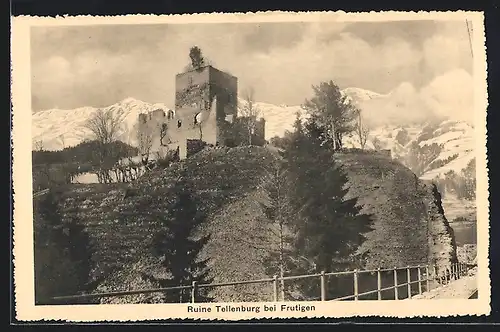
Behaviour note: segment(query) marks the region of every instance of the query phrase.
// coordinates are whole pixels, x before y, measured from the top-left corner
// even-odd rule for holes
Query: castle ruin
[[[168,150],[178,150],[179,158],[183,159],[207,145],[216,146],[232,146],[244,144],[249,140],[244,138],[244,132],[243,128],[250,119],[238,116],[238,109],[237,78],[208,65],[200,68],[181,73],[176,75],[175,90],[175,111],[169,110],[165,111],[160,109],[147,114],[139,114],[138,131],[144,131],[148,129],[153,133],[151,151]],[[265,143],[264,133],[265,123],[264,118],[256,121],[255,129],[253,133],[252,144],[261,145]]]

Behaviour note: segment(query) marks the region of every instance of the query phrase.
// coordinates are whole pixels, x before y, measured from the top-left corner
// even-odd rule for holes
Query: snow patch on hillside
[[[444,147],[435,161],[446,160],[457,154],[457,158],[436,169],[426,172],[421,178],[428,179],[443,175],[450,170],[460,172],[474,156],[474,127],[467,122],[436,118],[428,113],[429,109],[421,108],[414,98],[415,94],[413,86],[403,83],[391,92],[385,95],[363,89],[350,87],[341,91],[361,109],[371,129],[365,149],[390,149],[394,157],[403,156],[408,153],[408,146],[417,141],[421,147],[435,143]],[[45,150],[54,150],[76,145],[86,139],[91,139],[91,134],[83,125],[98,109],[89,106],[70,110],[53,109],[34,113],[32,120],[32,139],[34,147],[37,141],[42,141]],[[283,136],[287,130],[292,131],[297,112],[304,120],[307,116],[301,106],[279,105],[255,101],[254,105],[260,112],[260,116],[266,120],[265,136],[268,141],[274,136]],[[120,139],[134,146],[136,140],[133,131],[140,113],[147,113],[157,109],[170,110],[165,104],[152,104],[132,98],[128,98],[103,109],[123,113],[125,120]],[[359,140],[354,134],[344,138],[345,147],[360,147]],[[395,139],[402,129],[408,133],[408,141],[403,146]],[[434,131],[427,135],[425,140],[419,139],[430,122]],[[414,113],[419,113],[426,120],[418,122],[408,115]],[[239,108],[245,107],[245,100],[239,99]],[[406,123],[401,123],[406,118]]]
[[[37,142],[42,141],[44,150],[58,150],[64,147],[74,146],[84,141],[92,138],[91,132],[85,127],[85,123],[94,115],[98,108],[90,107],[83,107],[71,110],[54,109],[36,112],[32,116],[32,140],[34,149]],[[147,113],[159,109],[169,109],[163,104],[151,104],[132,98],[127,98],[115,104],[102,109],[106,111],[110,110],[116,113],[123,112],[124,121],[122,130],[120,134],[120,139],[127,143],[134,140],[131,130],[137,122],[138,115],[142,113]]]

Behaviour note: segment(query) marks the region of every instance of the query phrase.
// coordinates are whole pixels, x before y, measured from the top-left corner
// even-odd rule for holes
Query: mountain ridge
[[[413,89],[403,84],[388,94],[380,94],[369,90],[351,87],[341,90],[353,102],[361,108],[371,131],[365,148],[370,149],[380,148],[390,149],[394,157],[404,159],[408,151],[408,143],[417,142],[421,148],[435,143],[444,145],[441,152],[431,162],[439,163],[458,154],[457,158],[436,169],[428,170],[427,174],[420,174],[426,179],[441,177],[448,171],[460,172],[474,156],[473,126],[465,121],[456,121],[448,118],[430,117],[424,121],[413,121],[409,119],[406,124],[402,124],[398,121],[392,122],[390,118],[383,124],[372,123],[373,117],[382,112],[376,107],[371,108],[369,102],[374,101],[378,103],[403,90]],[[32,116],[32,140],[34,149],[42,147],[46,150],[58,150],[65,147],[74,146],[90,138],[90,133],[84,126],[85,121],[100,108],[94,107],[80,107],[72,110],[54,109],[34,112]],[[278,105],[262,102],[255,102],[254,106],[260,110],[260,117],[266,119],[266,140],[274,136],[283,136],[285,132],[293,130],[293,123],[298,112],[303,117],[307,116],[300,105]],[[136,140],[133,129],[139,114],[150,112],[157,109],[171,110],[171,108],[162,103],[150,103],[129,97],[114,104],[100,109],[123,113],[124,121],[124,127],[120,135],[120,140],[131,145],[136,145]],[[354,134],[345,139],[346,147],[359,147],[359,143]],[[407,132],[408,140],[404,146],[395,139],[399,132]],[[245,100],[239,99],[239,107],[245,104]],[[426,140],[422,139],[423,135],[429,136]]]

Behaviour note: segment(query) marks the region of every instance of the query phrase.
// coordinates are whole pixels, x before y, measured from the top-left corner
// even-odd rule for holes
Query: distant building
[[[227,73],[221,71],[211,66],[206,66],[196,70],[192,70],[176,75],[175,98],[175,111],[169,110],[156,110],[148,114],[139,114],[139,130],[153,130],[153,142],[151,151],[158,151],[164,149],[179,151],[179,158],[183,159],[207,145],[218,146],[231,146],[245,144],[248,140],[241,131],[246,118],[238,118],[237,109],[237,78]],[[265,141],[264,133],[265,125],[264,120],[259,120],[256,124],[252,139],[252,145],[263,145]]]

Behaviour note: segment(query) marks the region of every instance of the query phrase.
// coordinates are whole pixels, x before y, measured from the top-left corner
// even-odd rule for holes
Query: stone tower
[[[211,66],[205,66],[197,70],[192,70],[176,75],[175,113],[177,117],[181,118],[183,122],[187,120],[195,125],[200,121],[204,120],[200,113],[207,114],[213,106],[212,103],[215,99],[215,113],[216,125],[206,129],[201,139],[209,144],[220,145],[226,145],[232,136],[231,132],[231,128],[237,114],[237,78],[227,73],[221,71]]]
[[[159,110],[139,116],[139,131],[154,133],[151,151],[174,150],[179,151],[179,158],[183,159],[207,144],[212,145],[234,145],[237,140],[235,132],[235,122],[237,114],[237,78],[233,76],[218,70],[211,66],[206,66],[196,70],[192,70],[176,75],[175,111],[169,110]],[[163,137],[159,137],[161,132],[166,133]]]

